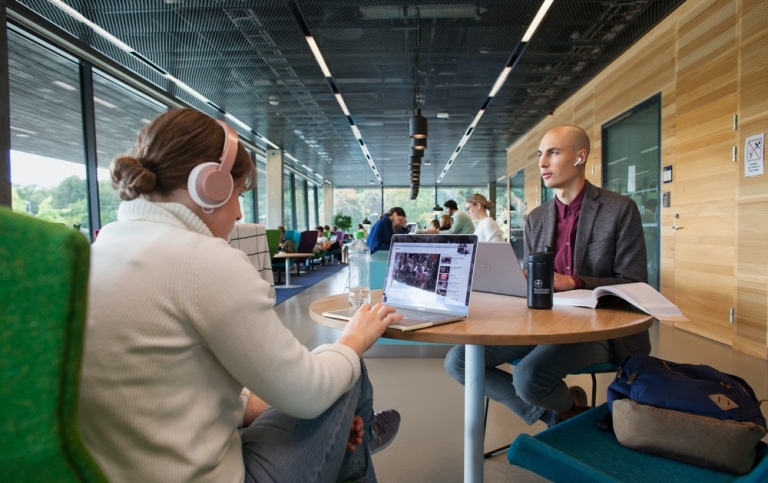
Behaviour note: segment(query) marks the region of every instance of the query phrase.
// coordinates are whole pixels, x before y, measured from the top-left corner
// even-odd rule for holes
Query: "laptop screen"
[[[466,315],[468,311],[477,243],[477,235],[394,235],[392,239],[383,290],[382,301],[393,306],[434,312]]]

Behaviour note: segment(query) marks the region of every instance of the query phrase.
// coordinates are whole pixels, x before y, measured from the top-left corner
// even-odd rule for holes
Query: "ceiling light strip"
[[[96,33],[120,49],[130,54],[137,59],[157,72],[196,99],[210,106],[222,114],[229,120],[262,140],[269,146],[276,149],[281,149],[280,147],[252,129],[246,124],[224,110],[194,89],[169,73],[137,51],[114,36],[93,22],[61,0],[48,0],[54,5],[76,20],[92,29]]]
[[[375,176],[381,185],[383,185],[383,181],[378,171],[359,130],[354,121],[346,105],[335,81],[309,28],[295,0],[288,0],[287,5],[297,23],[299,28],[304,36],[316,61],[324,75],[329,86],[348,121],[354,136],[357,140],[365,157]]]
[[[472,122],[453,153],[446,164],[436,182],[438,184],[442,181],[463,147],[468,141],[484,113],[492,100],[503,86],[511,72],[514,68],[521,57],[534,33],[546,15],[554,0],[545,0],[530,25],[523,37],[510,56],[505,67],[499,75],[483,105]]]

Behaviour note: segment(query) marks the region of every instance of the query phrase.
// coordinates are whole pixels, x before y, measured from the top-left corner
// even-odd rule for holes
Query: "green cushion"
[[[79,231],[0,208],[0,289],[2,296],[0,307],[0,399],[0,473],[2,481],[106,481],[84,445],[77,424],[77,402],[86,310],[89,263],[89,243]]]

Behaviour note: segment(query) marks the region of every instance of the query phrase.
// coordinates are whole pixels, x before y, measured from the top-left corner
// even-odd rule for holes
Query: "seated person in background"
[[[450,231],[451,234],[474,234],[475,230],[475,226],[471,218],[465,213],[459,210],[456,201],[452,200],[449,200],[444,203],[445,212],[452,218],[452,223]]]
[[[450,231],[451,230],[453,221],[451,216],[447,214],[443,214],[442,216],[441,214],[438,230],[441,231]]]
[[[550,245],[555,253],[554,289],[558,292],[580,288],[593,289],[597,286],[647,281],[645,244],[637,242],[644,238],[639,211],[633,199],[594,186],[585,179],[585,166],[590,148],[589,138],[581,128],[574,126],[559,126],[546,133],[539,146],[539,167],[545,186],[555,189],[555,198],[532,211],[525,221],[525,255],[543,251]],[[509,407],[529,425],[540,419],[550,426],[589,409],[585,391],[577,386],[568,388],[563,379],[569,374],[591,365],[609,362],[618,363],[626,356],[636,352],[650,353],[650,342],[648,330],[638,334],[604,341],[580,343],[520,346],[485,346],[485,395]],[[464,346],[455,346],[446,356],[445,367],[449,375],[464,384]],[[511,374],[496,367],[522,357]]]
[[[407,224],[405,212],[401,207],[392,207],[388,213],[383,214],[377,222],[372,226],[366,241],[370,249],[372,254],[380,250],[389,250],[391,242],[392,235],[396,233],[401,233],[402,224],[405,220]]]
[[[425,233],[434,234],[438,232],[440,227],[438,220],[435,219],[431,220],[430,225],[425,231]]]
[[[363,237],[364,239],[367,238],[368,233],[367,232],[365,229],[363,224],[358,224],[358,231],[362,231],[364,235]]]
[[[317,225],[315,229],[318,233],[318,238],[315,247],[313,247],[313,253],[318,254],[325,254],[325,252],[332,251],[336,250],[340,248],[340,244],[337,240],[331,241],[325,236],[324,227]],[[340,253],[336,255],[340,260]],[[325,260],[322,261],[325,263]]]
[[[288,253],[295,253],[295,249],[294,244],[292,240],[285,240],[285,233],[286,231],[284,226],[279,226],[278,229],[280,232],[280,237],[279,250]]]
[[[470,217],[475,223],[475,229],[474,233],[478,236],[478,242],[504,242],[501,229],[492,217],[488,215],[487,210],[492,210],[495,205],[493,201],[486,199],[482,194],[476,193],[467,197],[465,208]]]
[[[387,444],[396,431],[390,411],[374,420],[371,385],[361,356],[391,324],[403,318],[387,305],[363,305],[335,343],[309,350],[278,320],[268,286],[241,251],[231,249],[225,240],[241,214],[238,196],[256,184],[256,167],[230,127],[197,111],[182,109],[166,112],[144,127],[131,154],[117,157],[111,164],[112,181],[122,199],[117,221],[104,226],[92,247],[87,329],[84,344],[78,420],[86,445],[110,481],[193,481],[228,482],[261,481],[376,481],[370,453]],[[206,201],[188,190],[188,178],[201,175],[197,168],[205,162],[231,186],[229,193],[217,193],[218,199]]]
[[[313,253],[322,253],[331,248],[331,243],[328,238],[325,237],[324,227],[318,225],[314,228],[318,232],[318,236],[315,247],[313,249]]]

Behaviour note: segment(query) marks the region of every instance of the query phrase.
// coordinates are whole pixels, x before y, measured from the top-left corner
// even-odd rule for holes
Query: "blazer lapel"
[[[599,204],[597,201],[599,194],[592,184],[588,182],[588,184],[582,204],[579,216],[574,251],[574,273],[580,273],[583,261],[584,261],[599,209]]]

